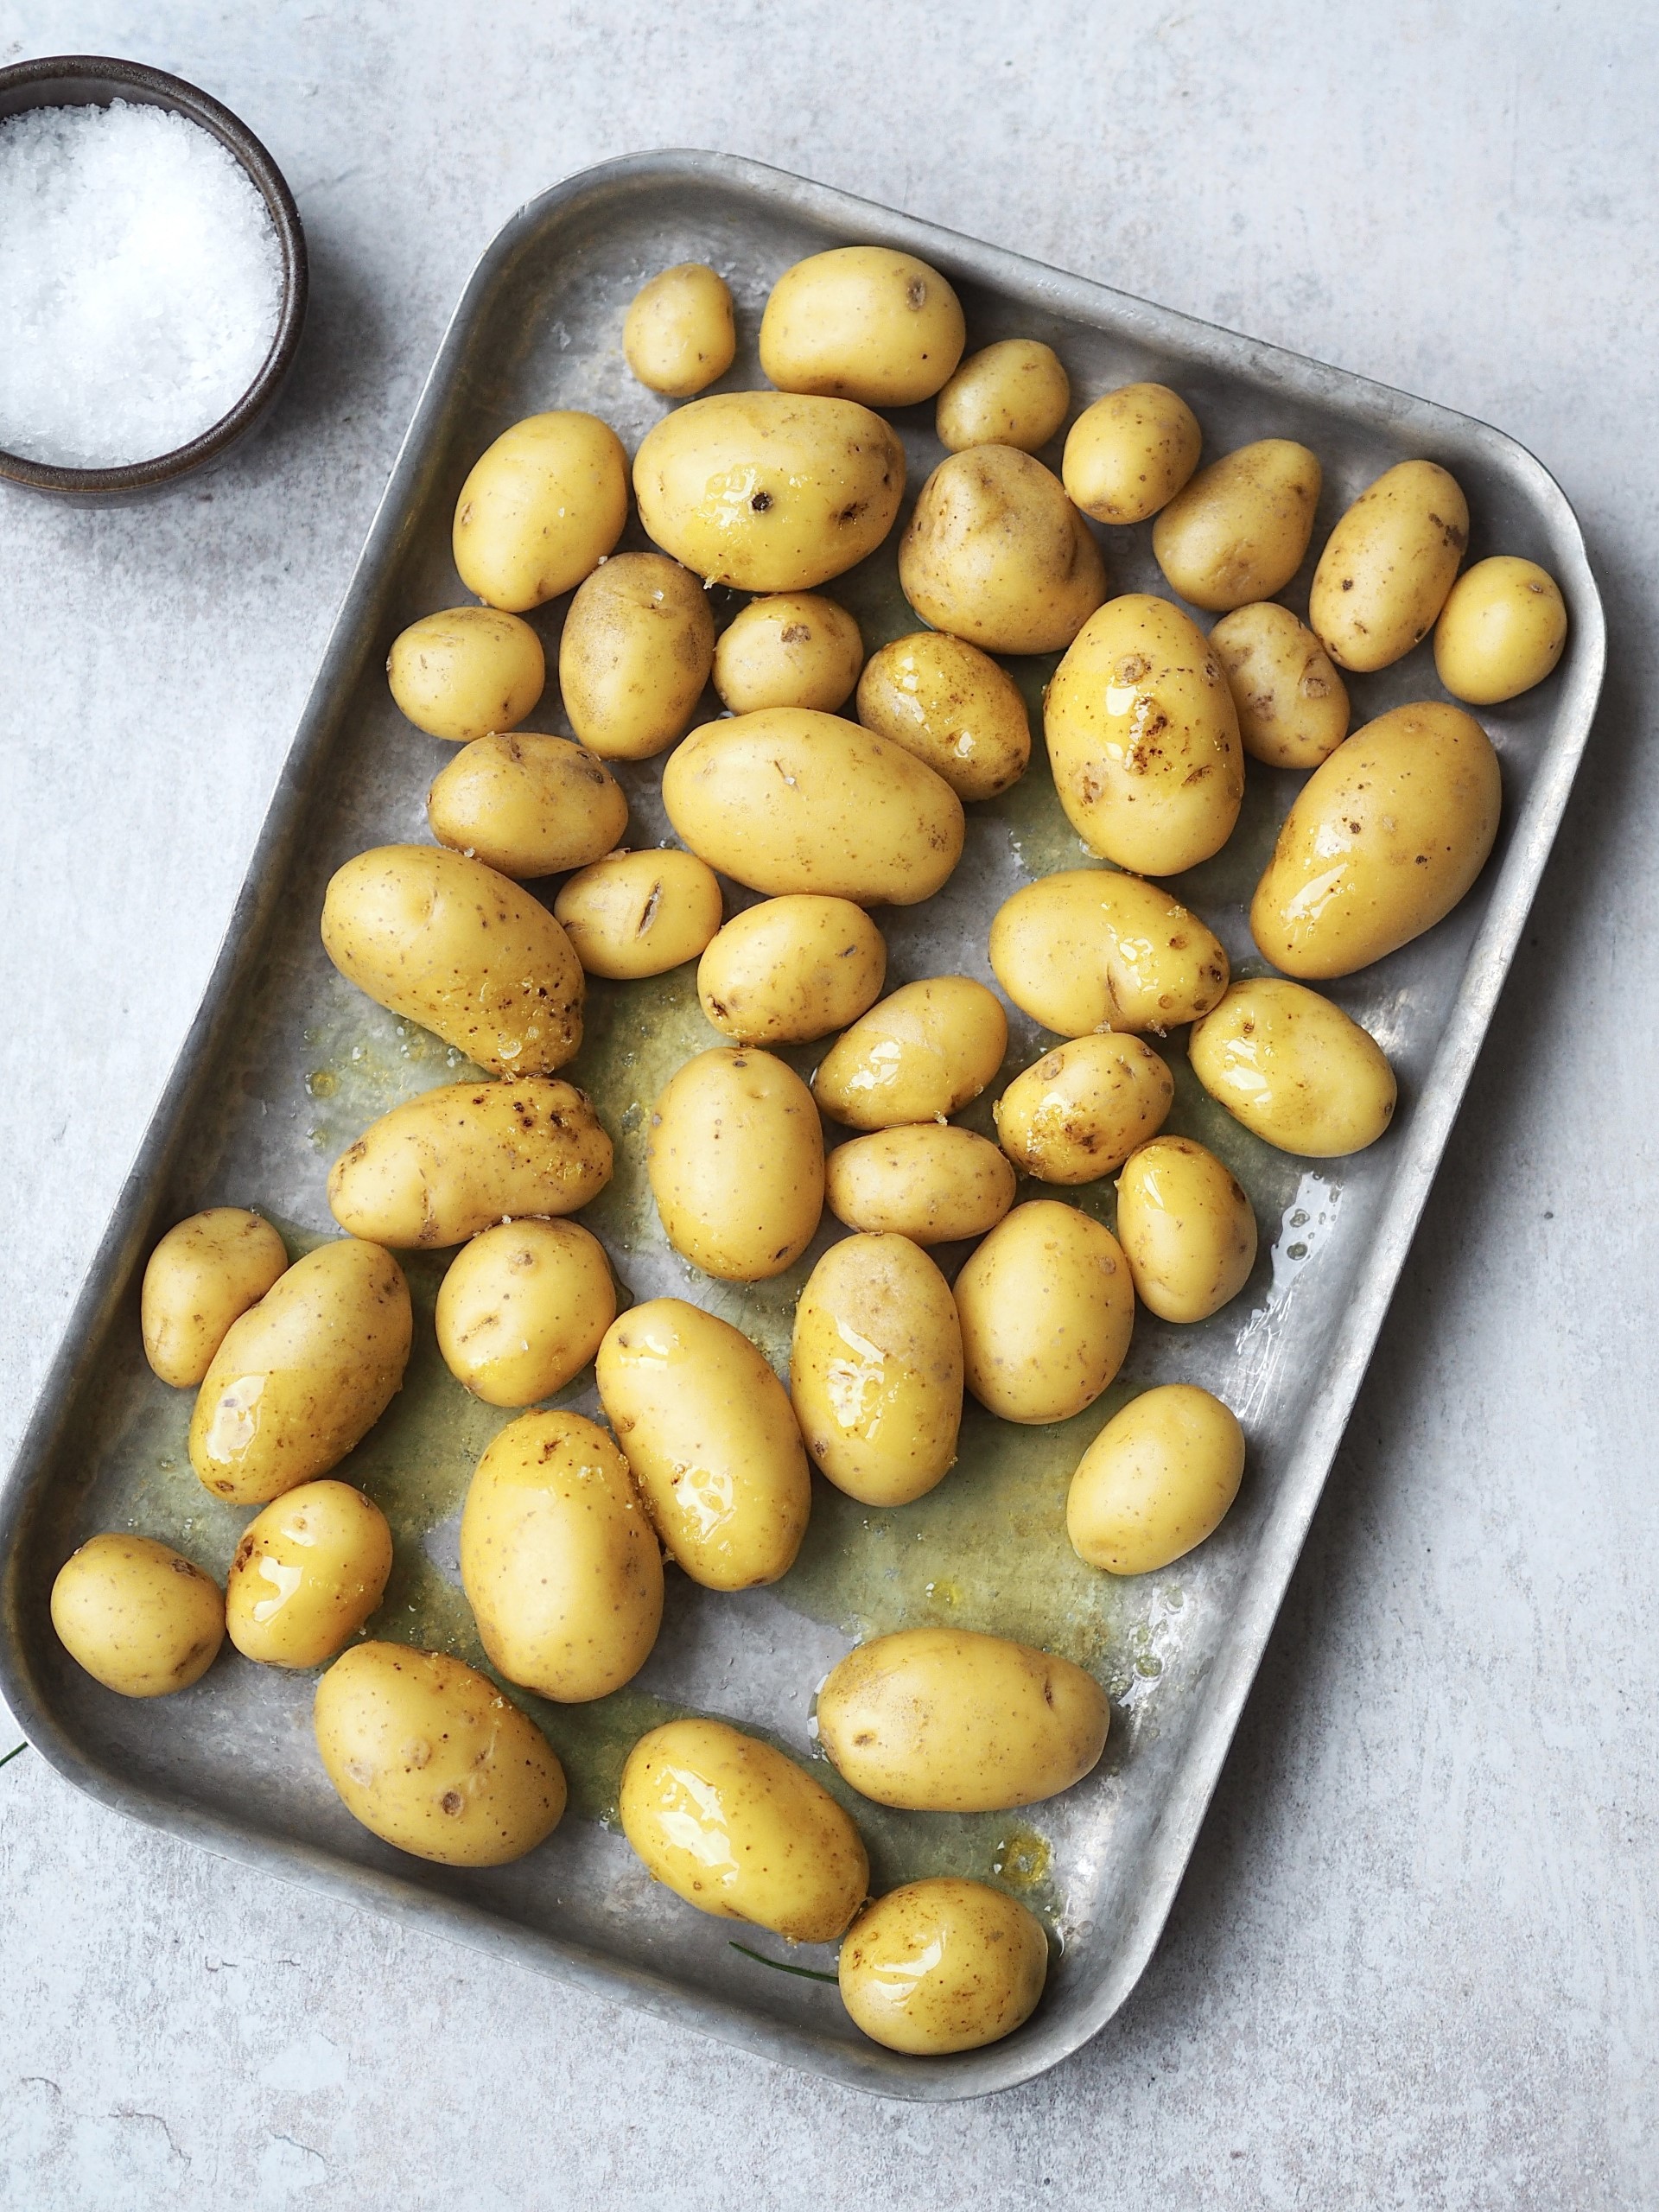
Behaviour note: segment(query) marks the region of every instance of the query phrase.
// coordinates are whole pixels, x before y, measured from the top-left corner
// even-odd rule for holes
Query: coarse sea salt
[[[29,111],[0,124],[0,450],[71,468],[119,466],[156,458],[189,442],[226,416],[257,378],[273,342],[283,303],[280,247],[264,200],[230,152],[203,128],[169,110],[121,102]]]

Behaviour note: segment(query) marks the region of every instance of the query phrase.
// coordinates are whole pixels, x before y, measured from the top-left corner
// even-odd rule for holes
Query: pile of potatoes
[[[475,601],[418,620],[391,647],[390,686],[410,721],[459,748],[428,794],[433,842],[365,852],[334,875],[321,917],[328,957],[374,1001],[436,1033],[481,1071],[388,1112],[333,1163],[327,1198],[344,1236],[295,1262],[257,1214],[220,1206],[171,1230],[149,1262],[141,1325],[155,1372],[195,1394],[189,1455],[215,1497],[254,1509],[222,1592],[195,1565],[148,1537],[97,1535],[62,1567],[51,1605],[67,1649],[111,1690],[149,1697],[197,1681],[226,1636],[251,1661],[324,1672],[315,1699],[317,1751],[349,1811],[397,1848],[451,1866],[491,1866],[530,1851],[561,1818],[566,1779],[543,1732],[491,1677],[448,1655],[362,1637],[392,1565],[385,1515],[334,1471],[399,1389],[412,1333],[399,1250],[453,1250],[435,1310],[437,1344],[458,1382],[510,1419],[473,1471],[461,1524],[461,1575],[494,1678],[561,1703],[601,1699],[633,1679],[658,1635],[665,1561],[715,1593],[778,1582],[794,1563],[811,1512],[811,1471],[872,1507],[902,1507],[949,1478],[967,1393],[1006,1421],[1044,1425],[1083,1413],[1120,1372],[1140,1306],[1176,1325],[1199,1323],[1241,1294],[1257,1255],[1251,1201],[1219,1158],[1172,1130],[1171,1033],[1211,1096],[1268,1145],[1319,1160],[1373,1144],[1395,1112],[1395,1076],[1377,1043],[1312,983],[1351,975],[1434,927],[1475,882],[1499,824],[1499,765],[1480,723],[1442,698],[1394,708],[1352,734],[1344,675],[1389,666],[1430,634],[1445,690],[1477,706],[1514,696],[1555,666],[1567,631],[1560,591],[1533,563],[1502,556],[1458,575],[1469,518],[1459,485],[1428,459],[1391,467],[1340,517],[1317,563],[1306,623],[1278,598],[1305,561],[1322,482],[1313,452],[1273,437],[1210,461],[1191,408],[1154,382],[1106,392],[1071,421],[1058,474],[1038,459],[1071,412],[1068,375],[1049,346],[1007,340],[967,357],[963,307],[942,274],[904,252],[855,246],[814,255],[778,279],[759,331],[766,389],[700,397],[735,358],[731,295],[709,267],[666,270],[634,300],[622,343],[641,382],[677,400],[633,455],[593,416],[555,410],[511,426],[475,462],[456,503],[454,562]],[[710,1717],[655,1727],[632,1748],[620,1785],[621,1826],[650,1872],[693,1907],[802,1942],[841,1942],[842,1994],[861,2030],[901,2052],[963,2050],[1012,2031],[1039,1999],[1049,1947],[1024,1904],[967,1879],[914,1881],[871,1904],[866,1846],[843,1803],[775,1746]],[[855,1648],[819,1688],[820,1749],[857,1796],[926,1814],[1003,1810],[1068,1789],[1100,1760],[1109,1717],[1100,1685],[1070,1661],[988,1634],[918,1625]],[[786,1386],[743,1332],[690,1299],[621,1304],[604,1248],[575,1217],[611,1176],[612,1141],[575,1083],[588,976],[626,982],[690,963],[715,1041],[673,1074],[650,1115],[648,1179],[668,1242],[707,1278],[750,1284],[795,1265],[830,1212],[842,1225],[799,1294]],[[951,1119],[998,1081],[1009,1039],[1003,999],[971,976],[889,981],[879,910],[929,900],[959,863],[967,816],[1027,773],[1033,745],[1023,696],[995,655],[1058,654],[1043,733],[1059,801],[1097,867],[1062,870],[1018,890],[991,921],[988,962],[1006,998],[1056,1039],[995,1098],[995,1142]],[[1143,1391],[1099,1430],[1071,1478],[1065,1526],[1081,1560],[1119,1576],[1166,1567],[1213,1534],[1240,1490],[1246,1439],[1219,1398],[1179,1379]],[[1279,974],[1234,978],[1221,940],[1165,883],[1219,852],[1239,817],[1247,760],[1307,772],[1249,908],[1255,944]],[[901,515],[906,456],[882,410],[932,401],[945,457],[921,488],[897,548],[899,581],[920,626],[868,655],[857,623],[821,588],[883,544]],[[626,849],[627,801],[608,763],[656,758],[677,847]],[[1172,597],[1110,592],[1111,531],[1146,521]],[[570,736],[528,731],[548,674],[531,610],[569,594],[556,673]],[[606,1425],[544,1404],[592,1363]],[[1115,1176],[1116,1235],[1065,1193]],[[717,637],[709,586],[753,594]],[[632,498],[654,550],[617,553]],[[777,1049],[822,1044],[810,1083]],[[934,1251],[972,1243],[950,1281]],[[710,681],[726,712],[696,722]],[[561,876],[551,907],[524,884]]]

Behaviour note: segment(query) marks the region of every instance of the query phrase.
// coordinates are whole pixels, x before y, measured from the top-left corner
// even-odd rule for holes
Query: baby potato
[[[856,709],[860,722],[917,755],[944,779],[965,803],[991,798],[1017,782],[1028,764],[1032,745],[1028,714],[1020,690],[995,660],[961,639],[930,630],[888,644],[872,657],[859,683]]]
[[[1208,1318],[1242,1291],[1254,1267],[1258,1232],[1249,1196],[1224,1165],[1203,1146],[1183,1136],[1164,1135],[1143,1144],[1129,1156],[1117,1183],[1117,1233],[1141,1302],[1166,1321],[1191,1324]]]
[[[626,552],[607,559],[575,591],[562,634],[558,663],[561,694],[575,734],[593,753],[607,759],[644,760],[661,753],[684,734],[709,680],[715,648],[714,621],[699,578],[660,552]]]
[[[1032,2014],[1043,1992],[1048,1967],[1047,1941],[1039,1921],[1017,1899],[980,1882],[949,1876],[916,1880],[888,1893],[861,1913],[841,1945],[838,1972],[842,1999],[856,2026],[872,2040],[907,2055],[932,2056],[982,2047],[1012,2034]]]
[[[960,1324],[950,1287],[938,1268],[915,1243],[901,1236],[855,1235],[833,1244],[816,1266],[798,1302],[789,1372],[791,1400],[809,1452],[823,1474],[846,1494],[867,1504],[885,1507],[906,1504],[934,1488],[954,1464],[963,1408],[963,1367]]]
[[[461,1521],[459,1556],[462,1585],[489,1662],[508,1680],[559,1703],[583,1703],[609,1694],[633,1678],[652,1650],[662,1618],[664,1581],[660,1548],[621,1451],[597,1424],[575,1413],[545,1411],[524,1414],[498,1433],[480,1459],[467,1493]]]
[[[626,1838],[654,1878],[705,1914],[764,1927],[797,1943],[831,1942],[842,1934],[868,1893],[869,1870],[865,1849],[854,1822],[817,1781],[783,1752],[716,1719],[689,1718],[659,1726],[638,1740],[627,1760],[620,1784],[620,1813]]]
[[[874,407],[905,406],[935,396],[957,368],[966,337],[963,310],[952,286],[935,270],[910,254],[875,246],[850,246],[817,253],[791,266],[774,283],[763,315],[759,340],[761,371],[781,391],[841,397]]]
[[[393,1561],[392,1536],[384,1512],[359,1491],[339,1480],[323,1479],[302,1484],[268,1504],[245,1528],[232,1561],[226,1594],[226,1628],[232,1642],[245,1656],[258,1663],[296,1669],[316,1667],[334,1657],[380,1605]]]
[[[1109,1421],[1083,1456],[1071,1480],[1066,1509],[1067,1532],[1074,1550],[1085,1563],[1117,1575],[1141,1574],[1166,1567],[1188,1554],[1215,1531],[1237,1495],[1244,1465],[1245,1440],[1236,1418],[1224,1403],[1197,1385],[1172,1384],[1145,1390]]]
[[[524,1215],[560,1216],[579,1210],[610,1179],[613,1149],[584,1094],[563,1081],[525,1077],[511,1082],[448,1085],[423,1094],[384,1115],[334,1162],[327,1192],[334,1217],[353,1235],[398,1249],[440,1248],[461,1243],[493,1223]]]
[[[326,893],[321,923],[323,947],[339,971],[389,1011],[422,1026],[493,1074],[547,1075],[572,1058],[581,1045],[583,987],[582,967],[555,918],[526,892],[482,861],[448,849],[391,845],[359,855],[334,873]]]
[[[715,270],[701,263],[683,263],[664,270],[643,286],[632,301],[624,325],[623,351],[632,372],[648,388],[668,397],[687,398],[701,391],[730,369],[737,348],[732,297],[728,286]]]
[[[1111,600],[1085,624],[1058,667],[1046,696],[1045,728],[1056,789],[1071,825],[1091,850],[1137,874],[1160,876],[1183,872],[1218,852],[1233,831],[1243,794],[1243,769],[1236,712],[1219,660],[1190,619],[1166,600],[1136,593]]]
[[[1153,530],[1154,554],[1169,584],[1187,601],[1210,611],[1228,612],[1254,601],[1267,600],[1289,582],[1300,567],[1311,535],[1323,478],[1319,459],[1306,448],[1289,440],[1267,438],[1230,452],[1197,474],[1159,513]]]
[[[869,1130],[944,1118],[979,1095],[996,1075],[1007,1049],[1007,1020],[1000,1002],[987,987],[969,978],[949,976],[907,984],[873,1007],[833,1045],[812,1077],[812,1094],[823,1111],[849,1128]]]
[[[664,1545],[690,1579],[708,1588],[736,1591],[776,1581],[789,1570],[799,1549],[810,1510],[810,1481],[800,1433],[786,1392],[754,1344],[729,1324],[680,1300],[649,1300],[619,1317],[601,1345],[596,1365],[600,1398]]]
[[[814,1040],[856,1020],[880,997],[887,955],[880,931],[862,908],[844,899],[799,894],[766,900],[735,915],[709,944],[699,963],[697,986],[700,1002],[709,1023],[741,1043],[769,1046]]]
[[[662,974],[699,957],[720,929],[724,911],[721,889],[712,870],[694,855],[671,848],[612,853],[569,878],[555,899],[554,912],[587,973],[613,979],[634,979]]]
[[[713,678],[716,692],[727,709],[738,715],[782,706],[832,712],[842,706],[854,690],[863,659],[863,643],[855,618],[830,600],[808,593],[774,594],[751,601],[719,637],[714,650]]]
[[[379,1839],[411,1855],[452,1866],[493,1867],[521,1858],[552,1832],[564,1811],[568,1789],[562,1765],[541,1731],[481,1673],[448,1655],[371,1640],[345,1651],[319,1681],[314,1706],[315,1736],[322,1766],[349,1813]]]
[[[213,1494],[236,1504],[263,1504],[334,1469],[374,1425],[400,1388],[412,1342],[412,1314],[407,1283],[395,1259],[378,1245],[348,1237],[319,1246],[289,1268],[260,1301],[231,1325],[197,1394],[189,1431],[189,1457],[200,1479]]]
[[[1274,964],[1295,976],[1319,979],[1343,976],[1385,957],[1433,926],[1463,899],[1481,872],[1497,836],[1502,798],[1498,759],[1483,728],[1463,710],[1438,702],[1395,708],[1347,739],[1307,780],[1291,808],[1251,903],[1250,926],[1258,947]]]
[[[1370,1034],[1333,1003],[1298,983],[1269,977],[1234,983],[1217,1007],[1192,1027],[1189,1039],[1189,1062],[1205,1090],[1246,1128],[1281,1150],[1308,1159],[1344,1156],[1369,1147],[1387,1129],[1396,1103],[1396,1081],[1384,1054]]]
[[[429,819],[437,841],[512,879],[538,878],[588,866],[613,849],[626,829],[628,808],[626,796],[603,762],[581,746],[560,736],[523,733],[486,736],[466,746],[434,780],[427,797]]]
[[[60,1568],[51,1588],[50,1610],[54,1628],[71,1658],[104,1687],[124,1696],[143,1698],[168,1694],[194,1683],[213,1662],[225,1633],[225,1604],[219,1587],[203,1570],[160,1541],[120,1532],[91,1537]]]
[[[938,395],[935,422],[939,440],[952,453],[982,444],[997,444],[1033,453],[1058,433],[1070,406],[1071,389],[1066,372],[1052,348],[1033,340],[1007,340],[989,345],[963,360]]]
[[[248,1210],[226,1206],[196,1213],[169,1230],[154,1249],[146,1268],[141,1294],[141,1331],[147,1361],[161,1380],[178,1389],[199,1385],[230,1326],[269,1290],[289,1265],[283,1238],[270,1224]]]
[[[1477,563],[1454,583],[1439,617],[1434,637],[1434,658],[1440,681],[1455,697],[1470,703],[1491,704],[1507,701],[1541,682],[1559,663],[1566,642],[1567,617],[1563,596],[1552,576],[1536,563],[1512,556],[1493,556]]]
[[[963,1333],[966,1385],[982,1405],[1002,1419],[1029,1426],[1068,1419],[1094,1402],[1114,1379],[1128,1351],[1134,1322],[1135,1296],[1127,1262],[1114,1236],[1099,1223],[1061,1201],[1035,1200],[1016,1206],[991,1230],[959,1272],[954,1287]]]
[[[1446,601],[1468,541],[1468,505],[1460,487],[1446,470],[1428,461],[1410,461],[1389,468],[1352,503],[1333,529],[1317,565],[1310,593],[1309,623],[1335,662],[1347,670],[1372,672],[1395,662],[1430,632]]]
[[[1162,888],[1132,875],[1097,869],[1058,871],[1013,893],[992,919],[989,961],[999,982],[1020,1009],[1064,1036],[1078,1037],[1101,1031],[1165,1033],[1209,1011],[1226,988],[1230,969],[1224,946],[1205,924]]]
[[[453,533],[454,560],[463,586],[490,607],[521,613],[575,588],[612,551],[622,532],[627,515],[627,459],[621,443],[610,427],[589,413],[556,410],[528,417],[504,431],[479,459],[466,479],[458,499]]]
[[[545,686],[543,646],[535,631],[518,616],[490,607],[465,606],[427,615],[404,630],[393,642],[386,664],[392,697],[407,719],[429,735],[462,743],[515,728],[537,705]]]
[[[898,1234],[923,1247],[985,1235],[1005,1216],[1013,1204],[1016,1185],[1014,1169],[1002,1153],[987,1139],[964,1128],[930,1122],[869,1134],[834,1147],[826,1160],[826,1200],[831,1212],[849,1228],[875,1235]]]
[[[1104,1034],[1078,1038],[1050,1052],[1012,1081],[995,1106],[995,1122],[1002,1148],[1022,1172],[1048,1183],[1071,1185],[1094,1180],[1117,1167],[1161,1127],[1173,1101],[1173,1080],[1165,1062],[1140,1036]]]
[[[1244,752],[1269,766],[1300,770],[1317,767],[1348,734],[1350,699],[1342,680],[1316,636],[1286,607],[1273,601],[1241,606],[1216,624],[1210,632],[1211,649],[1223,667],[1235,702]]]
[[[1092,1770],[1104,1750],[1109,1715],[1106,1694],[1089,1674],[1063,1657],[995,1636],[950,1628],[916,1628],[881,1636],[855,1649],[833,1669],[817,1694],[819,1743],[852,1787],[878,1802],[911,1810],[962,1813],[1007,1810],[1058,1795]]]
[[[1033,456],[1009,446],[982,445],[948,457],[928,478],[899,548],[899,573],[905,597],[924,622],[992,652],[1038,653],[1065,648],[1107,595],[1106,575],[1099,548],[1056,477]]]
[[[674,1248],[705,1272],[727,1281],[757,1281],[781,1274],[798,1258],[817,1230],[823,1204],[823,1135],[810,1093],[787,1064],[757,1048],[719,1046],[686,1061],[662,1090],[652,1117],[646,1158],[648,1177],[664,1231]]]
[[[435,1303],[435,1329],[440,1351],[455,1378],[487,1404],[517,1408],[551,1397],[591,1363],[616,1311],[615,1289],[603,1248],[592,1234],[575,1222],[530,1219],[496,1223],[462,1247],[444,1276]]]
[[[839,717],[801,709],[776,709],[718,721],[695,730],[671,757],[664,772],[661,793],[671,823],[686,845],[720,872],[768,896],[809,894],[844,898],[862,905],[913,905],[932,895],[948,879],[961,855],[966,829],[960,800],[946,783],[903,747]]]
[[[1203,435],[1192,410],[1178,394],[1160,384],[1143,382],[1123,386],[1098,398],[1079,416],[1068,434],[1062,462],[1063,484],[1069,496],[1084,512],[1105,524],[1130,524],[1151,518],[1179,493],[1197,467]]]

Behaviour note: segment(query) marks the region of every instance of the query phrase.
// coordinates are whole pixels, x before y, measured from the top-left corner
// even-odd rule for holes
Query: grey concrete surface
[[[1523,952],[1168,1935],[1134,2000],[1097,2042],[1039,2083],[987,2103],[931,2111],[864,2102],[169,1844],[81,1801],[28,1753],[0,1770],[0,2202],[9,2208],[601,2208],[1132,2207],[1642,2209],[1659,2202],[1656,1750],[1659,1452],[1655,1449],[1659,778],[1654,748],[1659,522],[1649,419],[1659,323],[1658,56],[1642,5],[1086,4],[752,0],[318,9],[0,1],[0,59],[75,49],[140,56],[209,86],[253,124],[295,184],[316,259],[311,334],[271,432],[200,494],[121,513],[0,502],[0,991],[10,1010],[0,1116],[0,1456],[14,1446],[118,1187],[198,999],[325,633],[442,323],[477,251],[520,200],[594,160],[657,143],[729,149],[788,166],[1468,410],[1519,435],[1557,473],[1581,512],[1610,602],[1611,667],[1602,719]]]

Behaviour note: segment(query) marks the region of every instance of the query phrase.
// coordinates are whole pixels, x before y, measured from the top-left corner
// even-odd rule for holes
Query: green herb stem
[[[734,1940],[728,1946],[751,1960],[778,1971],[813,1980],[834,1984],[838,1982],[838,1975],[791,1964],[769,1958]]]

